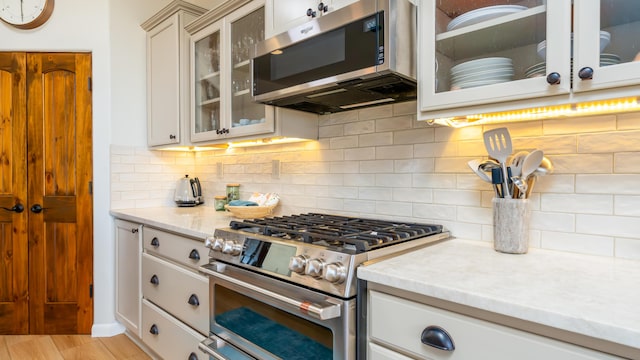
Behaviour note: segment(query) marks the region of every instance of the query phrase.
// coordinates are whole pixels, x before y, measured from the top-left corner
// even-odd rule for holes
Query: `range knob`
[[[299,256],[294,256],[290,258],[289,266],[289,270],[299,274],[304,274],[306,265],[308,260],[308,257],[304,255],[297,255]]]
[[[213,251],[221,252],[223,249],[225,240],[219,237],[215,237],[211,243],[210,249]]]
[[[324,279],[332,283],[341,283],[345,281],[346,277],[346,270],[344,266],[340,263],[332,263],[324,266]]]
[[[236,243],[235,241],[231,240],[227,240],[223,242],[222,253],[234,256],[240,255],[240,254],[242,250],[242,245]]]
[[[305,270],[305,274],[311,276],[315,278],[320,278],[322,275],[323,268],[324,266],[324,262],[320,259],[311,259],[307,261],[307,265]]]

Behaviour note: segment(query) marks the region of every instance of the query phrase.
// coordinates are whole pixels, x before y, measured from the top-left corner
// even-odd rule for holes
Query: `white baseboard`
[[[109,337],[124,333],[126,329],[123,325],[117,322],[106,324],[93,324],[91,333],[92,337]]]

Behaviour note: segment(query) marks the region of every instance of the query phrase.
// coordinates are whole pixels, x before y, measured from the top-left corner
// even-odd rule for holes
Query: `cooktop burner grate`
[[[305,214],[239,221],[232,221],[230,225],[232,229],[258,234],[347,250],[353,250],[358,253],[369,251],[373,249],[428,236],[442,232],[442,225],[437,225],[399,222],[312,213]]]

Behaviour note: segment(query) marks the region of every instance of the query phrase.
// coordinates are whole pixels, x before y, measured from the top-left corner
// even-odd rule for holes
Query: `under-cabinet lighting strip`
[[[564,105],[534,108],[503,112],[470,115],[458,117],[442,118],[431,120],[428,122],[453,127],[462,127],[476,125],[506,122],[511,122],[526,121],[566,117],[584,116],[608,113],[614,113],[636,111],[640,111],[640,102],[638,97],[598,101]]]

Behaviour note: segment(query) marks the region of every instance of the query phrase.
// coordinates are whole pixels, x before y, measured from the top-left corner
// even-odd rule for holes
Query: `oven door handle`
[[[216,271],[216,269],[221,269],[215,264],[207,264],[200,266],[200,271],[208,275],[213,276],[234,284],[289,305],[302,312],[310,316],[320,320],[328,320],[340,317],[341,315],[341,308],[340,304],[335,304],[329,303],[325,306],[307,301],[300,301],[259,287],[233,278]]]
[[[223,346],[230,346],[219,340],[215,340],[208,338],[198,344],[198,349],[208,355],[214,359],[219,360],[227,360],[228,358],[214,351],[212,347],[219,349]],[[235,348],[233,352],[235,357],[233,358],[242,359],[246,359],[250,360],[255,358],[247,356],[243,353],[238,352]]]

